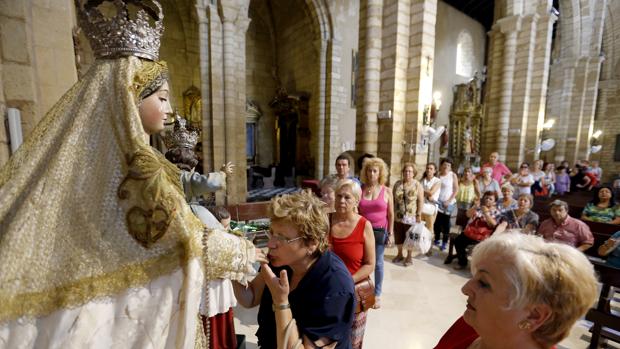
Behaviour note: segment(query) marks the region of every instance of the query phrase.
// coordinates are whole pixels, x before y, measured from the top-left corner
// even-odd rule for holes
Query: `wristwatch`
[[[279,310],[291,309],[290,308],[290,304],[288,303],[284,304],[272,304],[272,310],[275,312]]]

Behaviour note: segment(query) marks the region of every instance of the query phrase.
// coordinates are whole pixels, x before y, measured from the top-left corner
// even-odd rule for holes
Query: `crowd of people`
[[[386,184],[389,171],[383,159],[365,154],[358,177],[351,176],[351,159],[343,153],[336,161],[336,175],[325,177],[320,183],[320,197],[329,224],[326,233],[330,250],[343,262],[355,287],[374,276],[374,300],[369,308],[366,299],[354,290],[357,306],[351,315],[348,338],[353,348],[362,348],[367,313],[370,308],[380,309],[385,248],[395,245],[397,253],[392,262],[407,267],[412,265],[413,253],[403,248],[406,233],[414,224],[422,224],[432,232],[437,250],[445,251],[451,231],[451,222],[459,210],[469,218],[466,226],[454,241],[456,255],[448,255],[444,264],[459,260],[454,269],[465,269],[471,259],[472,280],[463,287],[463,293],[469,297],[467,310],[439,342],[436,348],[466,348],[478,342],[492,345],[503,340],[506,333],[516,347],[549,348],[566,336],[572,325],[594,302],[597,288],[592,266],[582,252],[590,248],[595,240],[585,220],[615,224],[620,223],[620,208],[615,201],[612,188],[600,185],[601,170],[594,161],[589,168],[583,162],[571,169],[568,183],[563,178],[567,167],[535,161],[531,169],[528,163],[522,163],[515,175],[500,161],[498,153],[493,153],[477,174],[470,168],[463,168],[460,176],[453,171],[451,159],[442,159],[438,168],[433,162],[428,164],[418,180],[415,163],[403,163],[400,179],[390,188]],[[550,218],[541,221],[538,214],[532,210],[536,197],[544,198],[566,195],[571,189],[570,181],[583,179],[571,190],[594,190],[593,200],[585,206],[581,218],[570,217],[568,203],[557,198],[548,205]],[[540,303],[540,296],[566,287],[575,288],[575,306],[565,309],[561,300]],[[601,256],[607,256],[610,264],[620,260],[620,231],[599,249]],[[566,284],[557,284],[554,275],[567,275]],[[510,321],[502,322],[498,332],[496,316],[507,317]],[[488,295],[490,287],[496,287],[500,293]],[[470,258],[468,249],[470,245],[477,245]],[[588,172],[594,174],[594,179],[586,180]],[[561,264],[549,264],[548,260],[559,260]],[[555,313],[563,313],[561,321],[557,320]],[[277,246],[270,241],[270,248]]]

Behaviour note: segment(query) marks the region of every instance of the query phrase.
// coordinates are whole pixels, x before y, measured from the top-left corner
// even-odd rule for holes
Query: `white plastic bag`
[[[412,225],[410,229],[406,232],[405,239],[403,244],[403,248],[409,251],[412,251],[413,256],[420,254],[425,254],[431,249],[433,237],[431,232],[427,229],[423,223],[417,223]]]

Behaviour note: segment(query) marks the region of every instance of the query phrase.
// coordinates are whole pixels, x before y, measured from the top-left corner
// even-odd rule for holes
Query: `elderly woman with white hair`
[[[375,266],[375,243],[373,230],[370,221],[355,212],[361,196],[361,190],[357,183],[349,179],[339,180],[336,186],[335,203],[335,212],[331,215],[329,240],[332,251],[343,261],[356,284],[367,280],[374,270]],[[367,308],[361,298],[358,296],[352,330],[351,341],[352,349],[362,348],[366,321]]]
[[[546,242],[539,237],[516,233],[505,233],[493,236],[475,247],[472,257],[471,269],[473,276],[463,287],[462,291],[467,297],[467,305],[464,314],[442,337],[435,349],[495,348],[516,349],[543,349],[552,348],[568,335],[573,325],[597,300],[597,282],[592,265],[580,251],[564,244]]]

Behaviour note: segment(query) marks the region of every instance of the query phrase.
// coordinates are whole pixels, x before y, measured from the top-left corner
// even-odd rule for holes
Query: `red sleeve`
[[[479,337],[475,330],[464,321],[463,317],[460,317],[448,330],[442,337],[434,349],[466,349],[470,346],[473,341]]]

